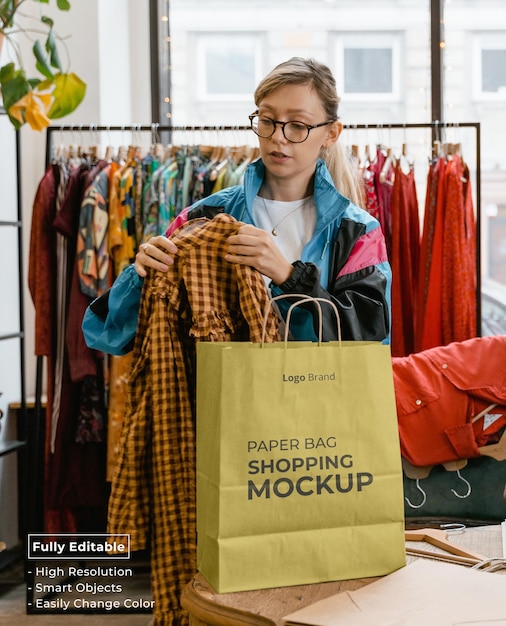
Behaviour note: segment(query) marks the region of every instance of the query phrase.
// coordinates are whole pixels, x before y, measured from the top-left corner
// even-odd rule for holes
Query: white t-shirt
[[[253,218],[256,226],[270,232],[275,231],[277,236],[272,235],[273,239],[284,256],[291,263],[300,259],[303,248],[312,237],[316,224],[316,207],[312,196],[299,200],[286,202],[266,199],[256,196],[253,203]]]

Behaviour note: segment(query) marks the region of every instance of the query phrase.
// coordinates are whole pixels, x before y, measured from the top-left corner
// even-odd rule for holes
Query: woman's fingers
[[[291,274],[293,267],[281,253],[268,232],[249,225],[245,225],[239,229],[239,234],[228,237],[227,244],[227,253],[224,257],[226,261],[248,265],[258,270],[277,284],[284,282]]]
[[[171,240],[164,236],[151,237],[147,242],[141,244],[135,258],[135,268],[140,277],[146,277],[148,267],[161,271],[167,271],[169,267],[174,261],[174,257],[177,253],[177,246]]]

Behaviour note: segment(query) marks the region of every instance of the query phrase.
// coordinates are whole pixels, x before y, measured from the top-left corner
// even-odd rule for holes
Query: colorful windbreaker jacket
[[[333,307],[322,305],[323,326],[322,341],[336,340],[339,336],[340,327],[342,340],[369,340],[389,343],[391,270],[387,256],[385,241],[378,221],[338,192],[323,161],[319,160],[315,171],[314,192],[317,220],[313,236],[303,249],[300,261],[294,263],[294,270],[290,279],[280,285],[270,284],[271,295],[293,294],[298,296],[277,301],[281,314],[285,316],[290,304],[299,298],[300,294],[332,301],[338,309],[340,319],[337,324]],[[83,317],[82,329],[88,346],[112,354],[124,354],[131,350],[135,336],[143,281],[132,264],[118,276],[109,292],[91,303]],[[254,225],[252,207],[263,181],[265,170],[263,162],[259,159],[249,165],[245,173],[243,184],[227,188],[199,201],[181,212],[168,229],[167,236],[190,219],[206,217],[211,218],[220,212],[228,213],[241,222]],[[296,308],[290,319],[290,335],[295,340],[317,341],[318,337],[318,312],[313,303],[308,303]]]

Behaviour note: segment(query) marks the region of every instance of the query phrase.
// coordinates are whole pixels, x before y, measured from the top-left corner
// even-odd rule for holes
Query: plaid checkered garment
[[[261,341],[263,320],[269,296],[260,273],[249,267],[223,261],[227,237],[236,233],[241,223],[226,214],[220,214],[212,220],[198,219],[189,221],[171,236],[179,251],[168,272],[151,272],[144,282],[137,332],[133,351],[126,411],[116,469],[113,477],[108,516],[109,533],[130,533],[132,550],[151,548],[151,572],[154,606],[154,625],[159,626],[188,624],[188,615],[180,608],[180,595],[196,571],[195,438],[195,342],[200,341]],[[266,342],[278,341],[278,319],[271,309],[267,323]]]

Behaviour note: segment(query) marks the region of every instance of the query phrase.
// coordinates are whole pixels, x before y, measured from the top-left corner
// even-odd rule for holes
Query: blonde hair
[[[294,57],[276,66],[258,85],[254,93],[255,104],[258,107],[263,99],[281,86],[297,84],[309,85],[318,95],[326,112],[327,120],[338,120],[338,107],[340,100],[337,92],[335,79],[330,69],[325,65],[313,59],[306,59],[299,57]],[[362,205],[362,189],[359,178],[340,142],[336,141],[330,148],[322,149],[320,156],[325,162],[337,189],[354,203],[358,205]]]

